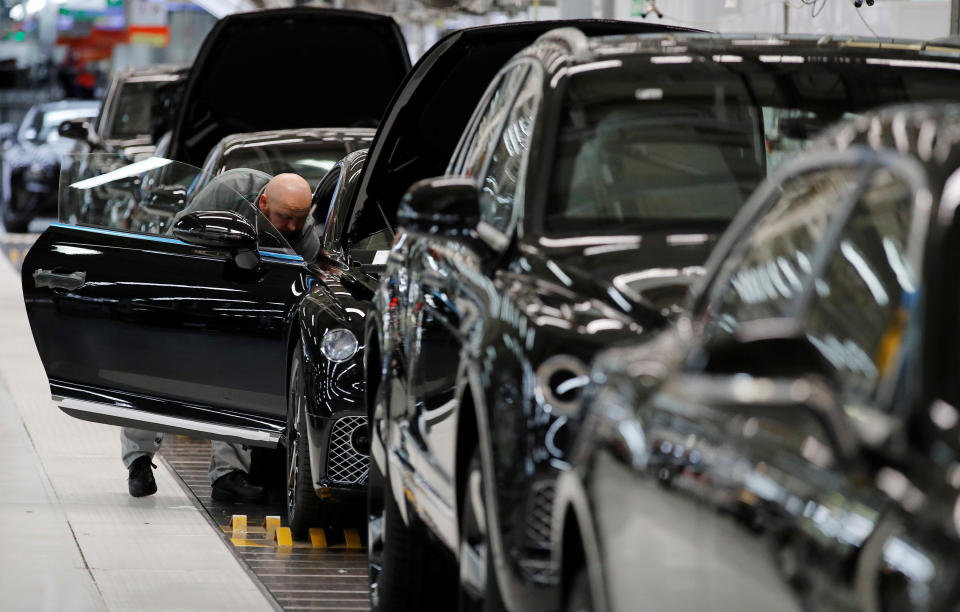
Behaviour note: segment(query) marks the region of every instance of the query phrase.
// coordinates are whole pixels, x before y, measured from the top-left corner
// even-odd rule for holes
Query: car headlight
[[[346,361],[355,355],[358,349],[358,342],[352,331],[342,328],[328,330],[324,335],[321,342],[321,351],[325,357],[331,361],[339,363]]]

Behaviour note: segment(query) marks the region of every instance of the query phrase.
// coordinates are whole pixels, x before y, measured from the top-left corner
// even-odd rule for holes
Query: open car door
[[[252,170],[248,176],[213,180],[186,210],[176,197],[199,176],[198,168],[156,157],[125,165],[112,156],[97,155],[74,161],[62,175],[59,220],[42,234],[25,259],[22,278],[25,304],[36,345],[46,371],[54,399],[66,413],[90,421],[183,433],[268,447],[277,445],[285,425],[287,360],[291,347],[290,329],[296,307],[314,279],[303,261],[254,205],[269,176]],[[96,226],[87,216],[90,201],[110,201],[114,215],[96,215]],[[163,172],[166,200],[160,207],[148,188],[157,172]]]

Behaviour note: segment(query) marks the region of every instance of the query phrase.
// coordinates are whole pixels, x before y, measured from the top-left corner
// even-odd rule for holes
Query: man
[[[278,234],[308,260],[315,256],[319,245],[319,240],[308,221],[312,200],[312,193],[306,180],[296,174],[286,173],[272,177],[256,170],[236,169],[222,174],[208,184],[180,214],[203,210],[230,210],[246,216],[256,223],[261,241],[268,240],[271,235]],[[211,462],[208,472],[212,486],[212,498],[217,501],[256,503],[263,500],[266,490],[249,482],[248,477],[251,464],[251,449],[238,444],[212,440]],[[154,494],[157,490],[153,471],[152,457],[159,449],[163,439],[163,433],[131,428],[121,428],[122,459],[128,470],[128,489],[131,496],[140,497]]]

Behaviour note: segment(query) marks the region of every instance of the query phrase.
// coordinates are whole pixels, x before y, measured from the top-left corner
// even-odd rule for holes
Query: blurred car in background
[[[113,77],[103,101],[102,109],[94,121],[78,118],[63,126],[61,133],[86,143],[89,147],[89,153],[107,153],[136,161],[152,154],[157,143],[153,115],[156,95],[161,87],[184,82],[190,68],[179,66],[154,66],[147,68],[139,68],[120,72]]]
[[[72,138],[60,136],[59,127],[63,122],[72,120],[88,121],[96,117],[100,109],[99,101],[68,101],[39,104],[28,111],[15,134],[4,143],[2,170],[2,193],[0,197],[0,213],[5,229],[9,232],[26,232],[31,219],[41,214],[56,214],[57,198],[60,172],[61,156],[76,152],[79,143]]]
[[[957,178],[960,167],[960,112],[950,107],[904,106],[880,110],[843,122],[759,187],[714,251],[688,317],[650,343],[609,350],[595,361],[586,395],[588,410],[571,454],[572,468],[560,476],[553,526],[562,573],[563,609],[634,611],[639,601],[656,610],[724,609],[771,610],[951,610],[960,602],[960,435],[960,390],[956,375],[960,288],[954,265],[960,253]],[[676,462],[664,487],[664,441],[680,445],[699,460]]]

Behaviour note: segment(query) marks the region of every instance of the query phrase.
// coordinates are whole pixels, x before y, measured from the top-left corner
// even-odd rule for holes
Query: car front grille
[[[327,458],[327,477],[331,482],[341,484],[363,484],[367,481],[369,470],[369,455],[359,451],[355,448],[354,437],[358,429],[367,427],[367,418],[363,416],[347,416],[336,420],[331,429]]]
[[[532,488],[527,516],[526,535],[529,545],[538,548],[550,550],[551,546],[552,515],[555,495],[555,485],[553,481],[536,483]]]

